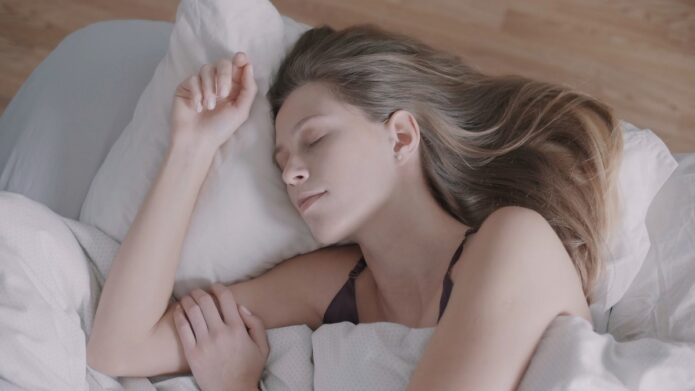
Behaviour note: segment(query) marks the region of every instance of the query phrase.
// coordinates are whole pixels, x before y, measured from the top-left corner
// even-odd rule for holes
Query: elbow
[[[139,354],[142,350],[137,347],[142,346],[130,335],[125,335],[122,333],[116,333],[115,330],[106,330],[97,327],[96,322],[92,328],[86,346],[86,364],[92,369],[104,374],[112,377],[127,376],[132,376],[132,372],[134,368],[132,361],[135,355]]]
[[[86,362],[89,367],[101,373],[114,377],[123,376],[122,369],[119,365],[119,356],[115,354],[112,350],[100,345],[91,338],[86,347]]]
[[[108,362],[106,355],[101,352],[97,351],[93,346],[93,344],[88,344],[86,351],[86,362],[89,367],[101,373],[113,376],[112,369]]]

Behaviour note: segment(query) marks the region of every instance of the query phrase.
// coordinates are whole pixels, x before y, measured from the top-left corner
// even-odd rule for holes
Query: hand
[[[240,311],[230,289],[217,282],[210,287],[219,305],[219,310],[212,296],[200,289],[195,289],[181,299],[174,312],[174,320],[178,334],[183,346],[185,355],[198,386],[204,391],[241,390],[256,390],[270,351],[263,321],[257,316]]]
[[[211,143],[215,150],[230,138],[234,133],[248,118],[251,107],[257,92],[257,86],[254,79],[253,68],[244,52],[237,52],[232,59],[224,58],[219,60],[215,65],[205,64],[201,67],[198,73],[191,76],[179,84],[176,90],[171,113],[172,138],[176,140],[183,139],[187,142],[196,142]]]

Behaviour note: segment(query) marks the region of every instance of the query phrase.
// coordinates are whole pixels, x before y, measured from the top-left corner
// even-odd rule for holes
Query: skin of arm
[[[166,311],[172,292],[182,247],[199,191],[206,177],[217,149],[203,142],[192,142],[174,139],[167,152],[156,179],[112,262],[112,266],[102,290],[87,348],[88,361],[96,365],[95,369],[101,366],[118,367],[118,363],[108,362],[115,357],[127,357],[124,353],[148,335]],[[156,246],[152,243],[165,244]]]
[[[203,64],[199,70],[182,81],[175,90],[170,117],[170,144],[155,178],[112,263],[101,293],[87,347],[87,363],[94,369],[114,374],[133,372],[127,365],[132,363],[131,353],[150,342],[169,306],[182,248],[198,196],[216,153],[248,118],[257,90],[252,66],[245,52],[236,52],[231,58],[223,57],[214,64]],[[163,374],[149,362],[149,370]],[[244,366],[235,369],[243,372]]]
[[[442,390],[513,390],[518,387],[546,328],[556,316],[569,313],[572,304],[583,298],[581,283],[568,254],[549,223],[537,212],[522,207],[503,207],[492,213],[481,226],[476,241],[463,251],[459,267],[452,275],[454,285],[449,303],[410,379],[407,391]]]

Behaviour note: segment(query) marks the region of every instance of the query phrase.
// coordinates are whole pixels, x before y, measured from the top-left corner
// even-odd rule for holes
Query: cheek
[[[339,186],[346,195],[367,192],[372,193],[382,190],[386,184],[390,182],[390,167],[389,162],[385,160],[383,151],[377,151],[374,145],[365,145],[358,143],[344,144],[339,148],[334,148],[326,158],[326,162],[331,162],[325,166],[326,171],[322,171],[322,176],[335,185]]]

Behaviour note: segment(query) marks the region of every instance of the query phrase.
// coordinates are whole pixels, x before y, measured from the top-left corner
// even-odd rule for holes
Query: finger
[[[226,98],[229,94],[231,90],[232,80],[232,62],[228,59],[221,59],[216,66],[216,90],[218,98]]]
[[[238,52],[233,56],[232,61],[233,65],[232,70],[232,79],[231,92],[230,97],[233,103],[237,99],[242,87],[243,81],[243,70],[245,66],[248,62],[248,56],[243,52]]]
[[[233,82],[239,85],[242,81],[242,76],[241,71],[245,65],[249,63],[248,58],[245,52],[236,52],[232,59],[233,67],[233,72],[232,76],[233,78]]]
[[[220,305],[224,321],[228,325],[234,327],[243,327],[244,323],[239,314],[236,301],[230,288],[217,283],[210,288],[217,298]]]
[[[207,337],[209,331],[201,310],[196,301],[193,300],[193,298],[187,295],[181,299],[181,304],[183,307],[188,318],[189,322],[192,326],[197,341]]]
[[[202,112],[202,95],[200,89],[200,79],[198,73],[190,77],[186,80],[185,87],[187,89],[190,91],[190,105],[189,107],[199,113]]]
[[[219,313],[223,315],[222,316],[223,322],[224,320],[224,312],[221,303],[219,299],[221,292],[228,288],[223,284],[218,282],[215,283],[213,283],[210,287],[210,293],[214,300],[219,310]]]
[[[181,342],[185,353],[187,357],[188,357],[195,347],[196,343],[195,336],[180,304],[176,302],[174,312],[174,321],[177,333]]]
[[[267,339],[266,331],[262,320],[258,317],[249,312],[245,313],[249,310],[241,304],[239,311],[245,323],[249,328],[249,335],[260,349],[264,356],[267,356],[269,352],[269,347]]]
[[[202,87],[203,99],[203,106],[209,110],[213,110],[215,106],[216,102],[216,94],[214,90],[214,70],[210,64],[204,64],[200,70],[201,83]]]
[[[222,319],[215,303],[210,295],[202,289],[196,288],[190,294],[197,303],[200,308],[209,330],[215,330],[220,329],[224,325]]]
[[[249,111],[255,97],[257,91],[257,87],[255,82],[252,64],[246,64],[243,69],[243,79],[241,84],[239,93],[234,104],[240,108],[244,113]]]

